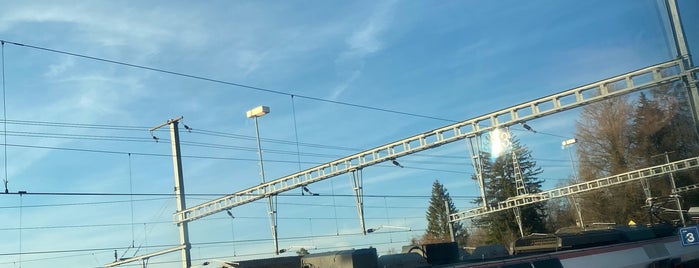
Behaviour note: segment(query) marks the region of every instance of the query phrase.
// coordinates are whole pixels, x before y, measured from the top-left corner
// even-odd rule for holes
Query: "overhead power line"
[[[83,134],[62,133],[42,131],[6,131],[4,136],[63,139],[132,142],[154,142],[150,136],[131,136],[109,135]],[[95,129],[146,132],[149,127],[139,126],[113,125],[39,121],[17,120],[4,120],[8,124],[35,126],[44,126],[64,128]],[[287,145],[294,145],[311,148],[357,152],[362,149],[346,147],[275,139],[263,138],[263,142]],[[182,141],[181,145],[220,149],[256,152],[257,148],[216,143],[188,141]],[[255,137],[251,136],[201,129],[194,129],[191,134],[246,140],[254,141]],[[303,152],[284,150],[266,149],[267,153],[276,154],[328,158],[337,158],[343,155]],[[471,165],[468,163],[459,163],[440,161],[401,160],[401,162],[420,164],[457,165]],[[68,150],[76,150],[94,153],[129,154],[129,152],[123,152],[100,150],[52,147],[45,147],[45,149]],[[466,160],[467,156],[445,155],[438,155],[422,153],[417,153],[414,157],[453,159]],[[256,159],[249,159],[202,156],[182,156],[188,158],[197,158],[242,161],[259,161]],[[413,164],[410,168],[423,170],[466,174],[466,172],[424,168],[416,168]],[[569,162],[569,159],[540,159],[536,158],[533,160],[542,161]],[[298,164],[298,160],[276,160],[270,159],[269,162],[290,163]],[[168,154],[147,154],[131,153],[135,155],[141,155],[165,157],[172,157]],[[538,134],[560,137],[565,137],[559,135],[541,132],[539,130]],[[304,164],[321,164],[318,162],[300,162]],[[168,142],[167,138],[159,138],[163,142]],[[10,146],[23,147],[24,145],[17,145],[7,144]],[[31,148],[38,148],[32,145],[25,145]]]
[[[159,196],[174,197],[176,193],[123,193],[111,192],[113,193],[105,192],[40,192],[18,191],[19,192],[0,193],[0,196],[7,195],[18,195],[29,196],[33,195],[40,196],[123,196],[127,197],[132,196],[140,196],[144,197],[151,196]],[[365,194],[364,198],[396,198],[405,199],[409,198],[426,199],[432,198],[430,195],[392,195],[370,194]],[[318,195],[311,198],[336,197],[356,197],[352,194],[337,194],[321,193]],[[223,193],[188,193],[188,196],[219,196]],[[278,194],[279,197],[301,197],[301,194],[289,193],[282,194]],[[476,198],[476,196],[471,196],[451,195],[452,199],[469,198]],[[150,199],[142,201],[151,201]]]
[[[102,252],[115,250],[125,250],[129,247],[120,246],[118,247],[86,248],[80,249],[70,249],[23,252],[21,254],[26,255],[57,254],[84,252]],[[238,240],[234,241],[230,240],[226,241],[213,241],[192,243],[192,246],[220,245],[224,244],[245,243],[264,242],[272,240],[268,238],[256,239]],[[345,233],[308,236],[288,237],[280,237],[279,240],[293,240],[313,238],[331,238],[341,236],[347,237],[348,236],[361,236],[364,234],[360,232],[356,233]],[[386,234],[393,233],[420,232],[425,231],[425,229],[413,229],[409,230],[388,231]],[[178,245],[152,245],[150,246],[143,246],[140,248],[170,248]],[[5,253],[0,253],[0,256],[13,256],[18,255],[21,253],[15,252],[7,252]]]
[[[162,73],[172,75],[221,84],[243,88],[273,94],[282,95],[335,104],[390,113],[414,117],[450,122],[458,122],[455,120],[442,118],[388,109],[339,101],[304,95],[299,95],[277,90],[227,81],[203,76],[184,73],[170,70],[131,63],[92,56],[54,49],[32,45],[24,44],[6,40],[0,40],[2,42],[13,45],[66,55],[103,62],[118,65],[139,69]]]

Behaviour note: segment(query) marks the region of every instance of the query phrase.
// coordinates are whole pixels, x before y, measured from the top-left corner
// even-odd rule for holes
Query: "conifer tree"
[[[422,239],[422,243],[431,243],[446,242],[450,241],[450,234],[448,218],[446,206],[448,205],[450,213],[454,213],[458,212],[446,188],[436,179],[433,184],[429,207],[426,213],[426,217],[428,224],[427,229]],[[456,241],[461,246],[465,246],[468,238],[468,234],[466,230],[460,222],[452,223]]]
[[[519,140],[514,136],[511,140],[511,150],[499,156],[492,158],[489,152],[482,152],[481,159],[493,159],[492,161],[483,161],[482,172],[485,182],[486,201],[490,204],[496,204],[511,197],[517,196],[517,188],[515,184],[515,174],[513,162],[512,151],[515,151],[525,187],[530,194],[541,192],[542,179],[536,178],[542,171],[536,166],[536,162],[532,159],[531,152],[528,148],[520,144]],[[512,210],[488,214],[473,220],[475,224],[486,232],[485,242],[488,243],[508,245],[519,236],[519,229]],[[522,222],[525,235],[530,233],[547,231],[545,221],[546,216],[545,203],[542,202],[520,207]],[[482,205],[482,201],[479,197],[474,203]],[[474,174],[473,179],[477,179]]]

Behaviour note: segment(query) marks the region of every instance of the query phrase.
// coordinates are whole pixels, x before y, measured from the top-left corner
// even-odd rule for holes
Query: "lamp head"
[[[263,116],[270,112],[270,108],[266,106],[259,106],[247,111],[246,115],[248,118],[252,118],[259,117]]]

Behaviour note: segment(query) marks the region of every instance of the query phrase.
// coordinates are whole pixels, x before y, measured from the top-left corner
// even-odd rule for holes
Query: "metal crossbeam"
[[[674,189],[672,191],[673,194],[677,194],[686,192],[693,191],[699,189],[699,184],[694,184],[686,186],[685,186]]]
[[[481,207],[451,214],[449,216],[449,221],[454,222],[476,217],[491,213],[502,211],[552,199],[598,190],[623,184],[645,179],[650,179],[675,172],[699,168],[699,156],[678,161],[637,170],[603,178],[545,191],[538,193],[522,195],[505,200],[491,206]]]
[[[669,70],[679,69],[682,62],[678,60],[673,60],[579,87],[460,122],[377,147],[342,158],[296,173],[200,204],[176,213],[174,217],[177,223],[192,221],[210,215],[238,206],[258,200],[339,175],[425,150],[435,148],[445,144],[464,139],[496,128],[508,126],[571,109],[602,100],[682,79],[683,74],[667,74]]]
[[[110,263],[105,265],[105,267],[115,267],[120,265],[138,261],[146,260],[152,257],[158,256],[177,251],[179,251],[185,248],[184,244],[179,246],[159,251],[143,255],[130,258],[124,259]]]

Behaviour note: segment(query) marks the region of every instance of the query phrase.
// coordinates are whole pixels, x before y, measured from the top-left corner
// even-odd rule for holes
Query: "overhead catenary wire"
[[[8,136],[71,139],[82,140],[95,140],[152,142],[152,140],[146,137],[134,137],[110,135],[90,135],[82,134],[21,131],[11,131],[4,134]],[[336,158],[341,156],[336,154],[300,153],[299,146],[352,151],[360,150],[361,149],[344,147],[323,145],[319,144],[301,143],[297,141],[292,141],[269,139],[262,139],[266,142],[282,144],[296,144],[297,151],[275,150],[270,148],[268,152],[274,154],[282,154],[297,155],[297,165],[299,160],[299,155],[303,155],[312,157],[331,158]],[[81,124],[57,122],[34,121],[12,120],[6,120],[7,123],[28,125],[66,127],[73,128],[135,130],[142,132],[147,127],[86,124]],[[182,145],[211,148],[250,151],[256,151],[251,147],[234,146],[212,143],[188,141],[183,141]],[[249,140],[254,140],[254,137],[220,132],[196,129],[193,134],[199,134]],[[413,156],[415,157],[451,158],[463,160],[464,156],[435,155],[419,153]],[[414,162],[420,164],[448,164],[444,161],[436,162],[424,161]],[[536,134],[540,134],[564,138],[566,137],[560,135],[537,131]],[[226,159],[226,160],[254,161],[251,159]],[[468,163],[451,163],[459,165],[468,165]],[[308,164],[321,164],[317,162],[305,162]],[[548,159],[540,159],[534,158],[534,160],[548,161]],[[567,160],[560,160],[557,162],[567,162]],[[277,161],[290,163],[293,161]],[[555,168],[560,166],[545,166]],[[518,131],[524,131],[526,130],[512,129]],[[209,158],[212,159],[223,159],[225,158]],[[443,170],[433,170],[436,171],[445,171]]]
[[[7,135],[27,137],[58,138],[85,140],[100,140],[121,141],[152,142],[151,138],[143,137],[125,137],[110,135],[95,135],[73,134],[58,133],[15,131],[10,131]],[[267,152],[271,154],[296,155],[297,161],[268,159],[269,162],[298,163],[298,156],[301,155],[312,157],[333,158],[341,157],[341,155],[312,153],[300,153],[300,150],[292,151],[268,149]],[[210,148],[250,151],[257,151],[252,147],[247,147],[227,145],[213,143],[186,141],[182,141],[182,145]],[[404,160],[402,161],[423,164],[437,164],[442,165],[446,164],[457,165],[468,165],[468,163],[454,163],[439,161]],[[124,154],[128,154],[130,152],[104,151],[89,149],[76,149],[53,147],[42,147],[48,149],[59,149],[76,150],[88,152],[94,152]],[[249,159],[218,157],[199,156],[184,156],[182,157],[196,158],[247,161],[258,161],[255,159]],[[437,155],[418,154],[415,157],[446,158],[465,159],[461,156]],[[533,160],[542,161],[567,162],[570,160],[560,159],[547,159],[533,158]],[[138,155],[170,157],[170,154],[132,153]],[[287,141],[277,140],[275,142],[287,144],[297,144],[299,147],[301,143]],[[451,172],[460,172],[458,171],[450,171],[439,169],[414,168],[417,169]],[[300,162],[308,164],[322,164],[319,162]],[[323,147],[322,145],[316,144],[304,144],[319,147]],[[34,148],[39,148],[31,145],[25,145]],[[548,166],[551,167],[562,167],[560,166]],[[21,144],[16,146],[22,147]],[[14,146],[10,144],[6,146]],[[537,133],[544,134],[542,132]],[[339,148],[344,150],[345,148]]]
[[[26,195],[49,196],[123,196],[127,197],[132,195],[135,196],[161,196],[174,197],[175,193],[134,193],[102,192],[37,192],[19,191],[21,192],[0,193],[0,196],[5,195]],[[377,194],[365,194],[362,196],[369,198],[397,198],[401,199],[414,198],[420,199],[431,198],[431,195],[399,195]],[[355,197],[355,194],[335,194],[321,193],[317,196],[311,198],[340,197]],[[189,196],[220,196],[227,193],[188,193]],[[449,195],[454,199],[467,199],[474,198],[477,196],[463,195]],[[276,196],[283,197],[301,197],[301,194],[292,194],[275,194]],[[257,196],[254,194],[248,194],[248,196]]]
[[[136,142],[152,142],[152,138],[142,137],[128,137],[109,135],[95,135],[75,134],[57,133],[39,132],[17,131],[9,131],[4,134],[11,136],[24,137],[48,138],[86,140],[102,140],[113,141]],[[257,151],[252,147],[237,146],[203,142],[186,141],[181,141],[182,145],[226,150]],[[343,156],[338,154],[302,153],[298,150],[294,151],[267,149],[266,153],[286,155],[295,155],[300,164],[300,155],[304,156],[326,158],[337,158]],[[453,163],[441,161],[429,161],[401,160],[407,162],[412,162],[422,164],[444,164],[469,165],[466,163]],[[463,159],[464,157],[452,157],[445,155],[416,155],[419,157],[448,158]],[[533,160],[547,161],[568,162],[570,160],[560,159],[547,159],[533,158]],[[318,162],[305,162],[308,164],[321,164]],[[167,143],[168,139],[158,139]],[[255,159],[249,159],[250,162]],[[301,145],[297,144],[297,147]]]
[[[152,139],[148,137],[128,136],[84,134],[40,132],[34,131],[6,131],[5,136],[48,138],[84,140],[99,140],[133,142],[152,142]],[[60,122],[33,121],[19,120],[5,120],[10,124],[30,125],[60,127],[76,128],[99,129],[137,131],[142,133],[148,127],[130,126],[106,125],[102,124],[80,124]],[[292,145],[313,148],[348,151],[357,151],[361,149],[357,148],[353,148],[300,142],[275,139],[262,138],[262,141],[271,143]],[[245,147],[205,142],[185,141],[180,142],[183,145],[210,148],[249,151],[257,151],[252,147]],[[247,140],[255,140],[256,137],[215,131],[197,129],[190,132],[193,134],[216,136]],[[297,156],[297,163],[299,155],[312,157],[337,158],[343,156],[338,154],[300,153],[300,149],[293,151],[268,149],[267,152],[273,154],[285,154]],[[464,160],[465,156],[440,155],[417,153],[412,157],[421,158],[434,158],[455,159]],[[446,162],[415,161],[415,163],[422,164],[445,164]],[[564,138],[566,137],[560,135],[538,131],[536,134],[540,134]],[[321,164],[318,162],[300,162],[307,164]],[[547,159],[542,159],[535,158],[532,160],[550,161]],[[560,159],[559,162],[568,162],[569,160]],[[168,139],[159,139],[167,143]],[[249,161],[253,161],[253,159],[243,159]],[[244,160],[242,159],[228,159],[231,160]],[[451,163],[454,164],[461,164],[463,163]],[[161,156],[170,156],[164,154]],[[520,131],[525,130],[513,129]],[[469,165],[465,162],[462,164]]]
[[[18,46],[65,55],[102,62],[161,73],[188,78],[215,83],[242,88],[268,93],[279,95],[291,96],[293,95],[300,98],[316,101],[340,105],[358,108],[378,111],[408,116],[448,122],[458,122],[455,120],[441,118],[433,116],[422,115],[414,113],[400,111],[346,102],[327,99],[305,95],[293,94],[288,92],[255,86],[221,80],[204,76],[191,74],[142,65],[92,56],[50,48],[26,44],[0,39],[1,42]]]
[[[121,223],[103,223],[87,224],[65,225],[37,226],[23,226],[22,228],[16,227],[6,227],[0,228],[0,231],[16,231],[21,230],[25,231],[32,230],[42,230],[65,229],[78,229],[101,228],[106,228],[127,226],[134,225],[129,222],[123,222]],[[336,219],[332,217],[299,217],[287,216],[285,217],[278,217],[278,219],[291,221],[292,220],[309,220],[307,219],[327,221]],[[171,226],[173,221],[149,221],[147,222],[139,222],[138,225],[162,225]],[[242,220],[267,220],[267,217],[259,216],[243,216],[237,215],[235,219]],[[227,217],[217,217],[204,219],[204,221],[229,221],[231,217],[225,216]],[[393,217],[389,219],[423,219],[425,216],[413,216],[411,217]],[[337,220],[350,221],[356,220],[356,217],[338,217]],[[366,220],[384,220],[388,218],[380,216],[376,217],[367,217]],[[411,209],[419,209],[423,210],[428,207],[416,207]],[[377,206],[367,206],[367,208],[384,208]],[[129,245],[128,248],[134,248],[134,245]],[[388,207],[392,209],[394,207]]]
[[[174,194],[173,197],[168,197],[146,198],[139,199],[121,200],[106,201],[92,202],[85,202],[63,203],[37,204],[31,205],[24,205],[23,208],[32,208],[55,207],[78,206],[110,205],[119,203],[142,202],[159,201],[174,198]],[[0,209],[18,209],[20,206],[0,206]]]
[[[0,256],[16,256],[20,254],[27,255],[58,254],[66,253],[89,252],[110,252],[115,249],[120,250],[125,250],[129,247],[118,246],[118,247],[85,248],[66,249],[22,252],[6,252],[0,253]],[[217,245],[237,243],[245,243],[266,242],[271,241],[271,238],[261,238],[259,239],[249,239],[233,241],[228,240],[224,241],[215,241],[191,242],[192,246],[198,246]],[[363,236],[363,233],[359,232],[347,232],[349,233],[331,234],[314,235],[313,238],[334,238],[340,236]],[[143,246],[142,248],[154,249],[165,248],[171,248],[178,245],[173,244],[162,244],[158,245]],[[385,233],[394,233],[417,232],[425,231],[425,229],[413,229],[409,230],[396,230],[388,231]],[[303,239],[310,238],[307,236],[294,236],[292,237],[280,237],[279,240],[283,241]]]
[[[169,154],[137,152],[117,151],[103,150],[76,148],[44,146],[23,144],[1,144],[6,146],[13,147],[56,150],[79,152],[96,153],[126,155],[130,154],[133,155],[163,157],[173,157]],[[224,160],[235,161],[243,161],[250,162],[259,160],[248,158],[240,158],[224,157],[206,156],[186,155],[182,155],[181,158],[206,159]],[[431,171],[435,171],[451,173],[466,174],[472,174],[468,172],[452,170],[436,169],[411,167],[405,167],[409,169]],[[293,160],[280,160],[270,159],[265,161],[269,162],[286,163],[291,163],[295,164],[298,162]],[[319,162],[302,162],[309,164],[322,164]],[[383,167],[379,165],[378,167]]]

